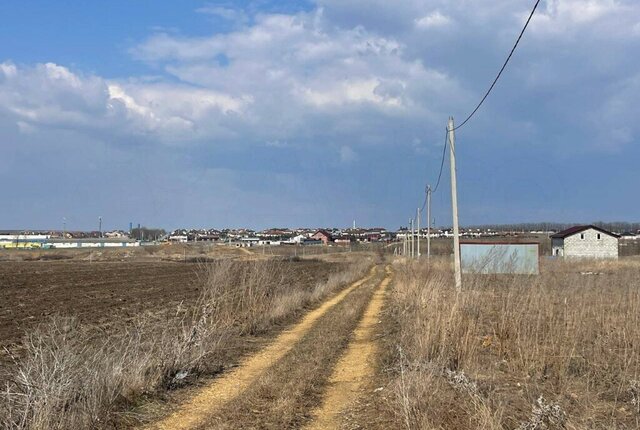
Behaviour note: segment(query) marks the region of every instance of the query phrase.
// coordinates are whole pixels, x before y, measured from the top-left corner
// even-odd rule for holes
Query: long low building
[[[77,248],[136,247],[140,245],[140,242],[129,238],[61,238],[39,237],[18,237],[14,238],[0,238],[0,248],[11,249],[64,249]]]
[[[87,238],[85,239],[51,239],[47,241],[51,248],[84,248],[97,247],[101,248],[108,247],[132,247],[141,246],[139,241],[127,238]]]

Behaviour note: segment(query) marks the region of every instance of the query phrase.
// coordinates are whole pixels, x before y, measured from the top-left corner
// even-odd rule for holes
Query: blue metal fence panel
[[[538,255],[538,243],[533,243],[519,244],[515,243],[511,244],[497,243],[464,243],[460,245],[461,256],[462,273],[502,274],[539,274]]]

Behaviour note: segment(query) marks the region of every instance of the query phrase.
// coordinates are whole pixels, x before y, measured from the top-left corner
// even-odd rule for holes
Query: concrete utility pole
[[[404,236],[403,243],[403,255],[406,259],[407,254],[408,246],[408,226]]]
[[[420,224],[421,212],[421,208],[417,208],[417,259],[420,259],[421,252],[420,251]]]
[[[462,287],[461,268],[460,253],[459,234],[458,215],[457,192],[457,184],[456,180],[457,174],[456,170],[455,149],[454,119],[450,116],[448,123],[448,133],[450,153],[450,164],[451,184],[452,206],[453,227],[454,245],[454,276],[456,289],[460,290]]]
[[[405,245],[404,254],[402,254],[407,258],[409,254],[409,237],[410,225],[408,224],[405,235]]]
[[[99,221],[99,237],[102,238],[102,217],[100,216],[98,217]]]
[[[429,261],[430,257],[430,243],[431,237],[430,239],[431,221],[431,188],[430,184],[427,188],[427,258]]]
[[[412,219],[409,220],[410,226],[410,231],[411,233],[409,245],[410,245],[410,257],[413,258],[414,256],[414,220]]]

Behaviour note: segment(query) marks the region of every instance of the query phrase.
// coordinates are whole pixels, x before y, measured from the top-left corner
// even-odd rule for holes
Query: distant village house
[[[319,240],[324,244],[322,245],[327,245],[332,241],[332,237],[331,234],[326,231],[321,229],[311,236],[311,239],[315,240]]]

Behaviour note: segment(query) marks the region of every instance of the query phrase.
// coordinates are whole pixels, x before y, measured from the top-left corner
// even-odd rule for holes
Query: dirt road
[[[306,429],[313,430],[340,428],[340,414],[350,407],[361,397],[366,395],[363,391],[374,376],[377,347],[374,337],[374,330],[379,321],[380,314],[383,306],[385,293],[391,279],[391,271],[388,265],[385,270],[387,275],[378,287],[354,333],[354,337],[334,370],[330,380],[330,384],[323,398],[322,404],[313,414],[313,419]]]
[[[288,428],[340,428],[340,410],[364,393],[363,387],[368,386],[372,375],[376,358],[376,346],[373,334],[384,300],[384,295],[391,278],[391,269],[374,266],[368,275],[331,298],[309,313],[297,324],[277,337],[272,343],[257,353],[245,359],[238,367],[216,379],[189,399],[172,414],[160,421],[147,425],[145,429],[228,429],[261,428],[277,429]]]

